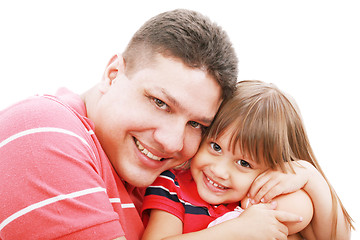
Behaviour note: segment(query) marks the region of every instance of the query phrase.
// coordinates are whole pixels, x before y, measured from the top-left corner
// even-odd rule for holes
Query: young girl
[[[286,227],[274,232],[278,236],[269,236],[269,239],[284,239],[288,234],[291,239],[350,239],[350,231],[353,227],[352,221],[335,192],[325,177],[313,154],[299,113],[293,101],[273,85],[257,81],[243,81],[238,84],[237,91],[233,98],[223,103],[191,164],[190,170],[181,171],[173,170],[164,172],[147,190],[143,207],[145,225],[150,214],[143,239],[220,239],[254,239],[255,235],[249,236],[247,231],[241,228],[240,221],[246,213],[257,206],[248,207],[253,204],[273,200],[272,204],[277,204],[279,209],[294,213],[302,217],[302,221],[286,223]],[[240,216],[228,221],[217,220],[220,224],[212,221],[219,217],[227,218],[235,208],[239,213],[246,209]],[[284,221],[279,216],[278,221]]]

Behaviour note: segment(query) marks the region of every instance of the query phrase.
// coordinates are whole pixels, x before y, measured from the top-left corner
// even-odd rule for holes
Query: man
[[[151,19],[136,33],[123,54],[114,56],[105,70],[102,81],[80,97],[64,89],[60,90],[56,96],[45,96],[29,99],[2,111],[0,117],[1,127],[1,189],[0,238],[80,238],[109,239],[124,236],[128,239],[138,239],[142,230],[142,225],[130,198],[123,185],[130,191],[131,186],[142,187],[149,185],[163,171],[181,164],[195,154],[201,139],[202,132],[211,122],[223,98],[230,96],[236,81],[237,67],[237,58],[225,32],[205,17],[195,12],[183,10],[177,10],[161,14]]]
[[[152,183],[161,172],[183,163],[194,155],[200,143],[203,130],[209,126],[222,100],[230,96],[235,85],[237,72],[237,58],[226,33],[219,27],[201,14],[186,10],[176,10],[160,14],[149,20],[137,31],[122,55],[117,55],[112,58],[106,68],[101,82],[80,96],[65,89],[59,90],[56,96],[38,96],[18,103],[0,113],[0,194],[2,199],[0,206],[0,239],[47,239],[51,238],[72,239],[139,239],[144,229],[135,206],[141,203],[141,193],[134,187],[144,187]]]

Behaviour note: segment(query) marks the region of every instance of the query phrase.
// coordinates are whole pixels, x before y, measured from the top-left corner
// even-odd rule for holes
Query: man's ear
[[[108,89],[120,75],[124,74],[125,70],[125,63],[124,59],[121,54],[117,54],[112,57],[108,63],[104,72],[102,81],[100,85],[100,91],[104,93],[108,90]]]

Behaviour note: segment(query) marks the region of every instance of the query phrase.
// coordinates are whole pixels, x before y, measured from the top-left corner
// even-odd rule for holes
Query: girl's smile
[[[196,184],[199,195],[203,200],[211,204],[217,204],[237,202],[246,197],[247,194],[254,179],[261,173],[267,169],[263,164],[259,164],[245,157],[237,147],[234,153],[229,147],[231,138],[231,129],[230,129],[216,139],[208,139],[203,141],[198,152],[192,160],[191,163],[191,173]]]
[[[217,182],[209,177],[203,172],[205,186],[206,185],[210,191],[222,193],[228,189],[230,189],[229,188],[223,185],[218,182]]]

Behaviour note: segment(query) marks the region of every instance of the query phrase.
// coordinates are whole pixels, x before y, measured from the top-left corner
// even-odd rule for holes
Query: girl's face
[[[235,152],[233,153],[229,143],[231,138],[230,131],[226,131],[222,136],[215,140],[212,139],[203,141],[197,153],[191,161],[191,173],[196,184],[199,195],[203,200],[211,204],[231,203],[239,201],[246,197],[252,183],[257,176],[268,169],[264,164],[258,164],[247,156],[242,153],[239,148],[236,148]]]

